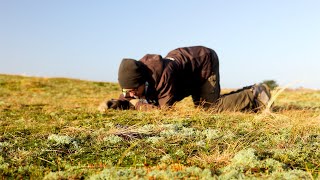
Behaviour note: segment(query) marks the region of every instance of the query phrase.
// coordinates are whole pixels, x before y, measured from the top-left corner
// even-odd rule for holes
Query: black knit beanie
[[[146,75],[145,77],[146,71],[144,65],[142,62],[134,60],[135,59],[123,59],[119,67],[118,75],[118,79],[119,83],[122,88],[136,88],[146,82]]]

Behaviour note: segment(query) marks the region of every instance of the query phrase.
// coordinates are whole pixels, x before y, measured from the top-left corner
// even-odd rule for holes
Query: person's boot
[[[252,86],[252,90],[254,97],[255,100],[258,106],[258,109],[261,109],[266,107],[271,98],[270,88],[265,84],[263,83],[259,83],[261,84],[256,84]]]

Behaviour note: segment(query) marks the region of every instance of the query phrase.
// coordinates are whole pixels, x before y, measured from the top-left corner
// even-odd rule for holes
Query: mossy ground
[[[189,97],[178,103],[173,109],[144,112],[128,110],[124,111],[112,110],[101,113],[97,108],[103,100],[118,97],[120,90],[116,83],[94,82],[60,78],[41,78],[4,75],[0,75],[0,177],[18,179],[37,179],[41,178],[50,179],[140,179],[232,179],[245,178],[252,179],[256,178],[269,179],[319,179],[320,165],[320,91],[304,90],[286,90],[276,99],[272,113],[245,113],[233,112],[217,114],[194,108]]]

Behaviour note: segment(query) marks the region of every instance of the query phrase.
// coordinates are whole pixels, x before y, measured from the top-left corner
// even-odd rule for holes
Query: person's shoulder
[[[209,52],[213,50],[212,49],[205,46],[192,46],[187,48],[190,49],[192,51],[205,51]]]
[[[189,46],[187,47],[183,47],[177,48],[169,52],[168,55],[177,54],[187,55],[190,54],[198,54],[209,53],[213,51],[213,50],[205,46]]]
[[[160,76],[163,70],[163,59],[161,55],[153,54],[147,54],[139,61],[142,62],[144,64],[151,70],[155,77],[157,77],[156,79]]]
[[[147,54],[142,58],[139,60],[144,63],[153,62],[158,62],[162,60],[162,56],[157,54]]]
[[[198,49],[211,49],[205,46],[199,45],[196,46],[190,46],[177,48],[176,50],[181,49],[187,49],[191,50]]]

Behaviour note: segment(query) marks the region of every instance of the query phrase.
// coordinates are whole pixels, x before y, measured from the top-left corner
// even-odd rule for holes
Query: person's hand
[[[112,99],[108,101],[107,100],[106,104],[109,110],[110,109],[119,109],[123,110],[131,108],[130,107],[129,101],[125,100]]]
[[[131,105],[132,104],[135,108],[136,105],[140,100],[141,99],[133,99],[129,101]]]
[[[135,107],[135,108],[139,108],[139,110],[142,106],[147,105],[148,105],[148,103],[146,99],[133,99],[129,101],[131,105]]]

